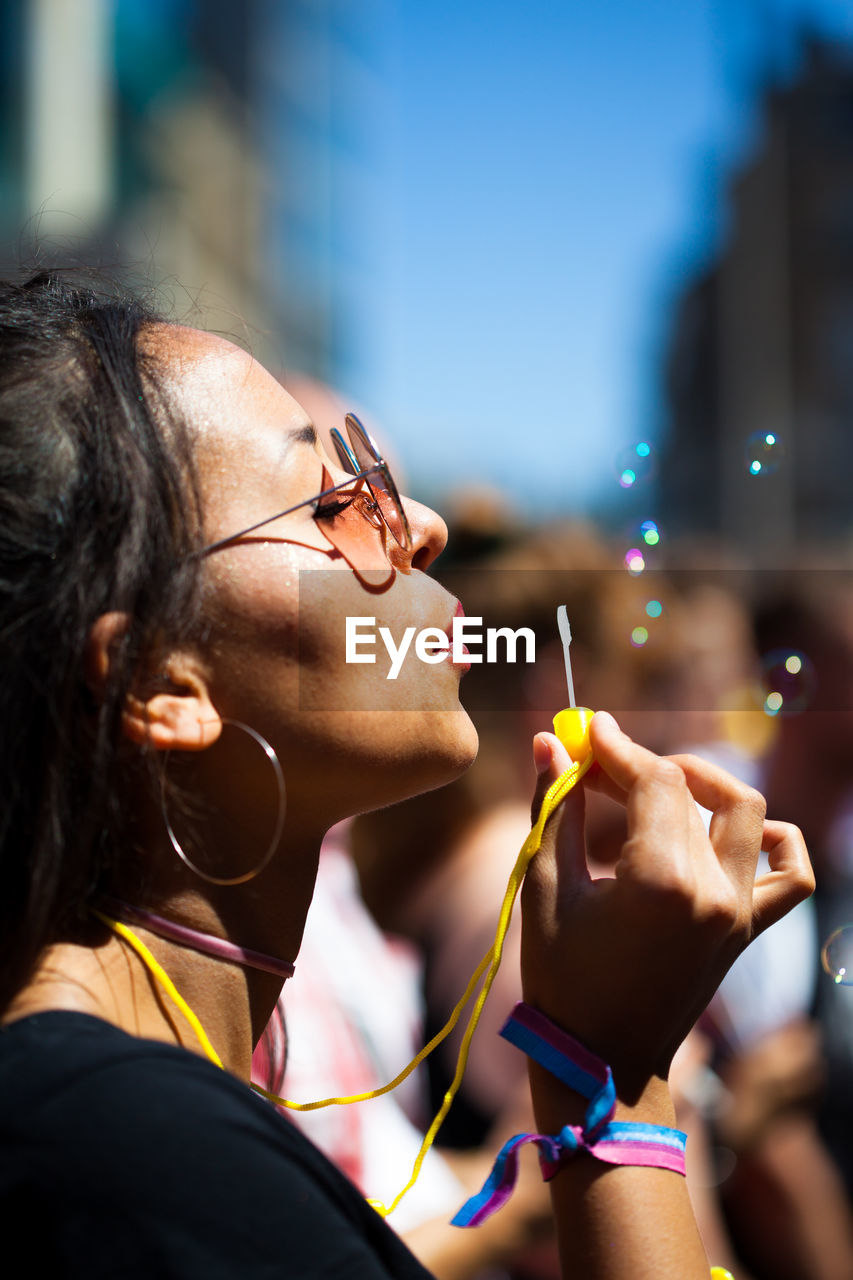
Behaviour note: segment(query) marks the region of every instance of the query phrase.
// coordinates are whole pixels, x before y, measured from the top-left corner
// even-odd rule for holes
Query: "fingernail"
[[[598,711],[595,716],[599,729],[603,726],[606,729],[619,729],[618,724],[612,715],[605,711]]]
[[[540,775],[548,769],[551,763],[552,757],[552,752],[550,743],[545,739],[536,734],[533,740],[533,755],[536,772]]]

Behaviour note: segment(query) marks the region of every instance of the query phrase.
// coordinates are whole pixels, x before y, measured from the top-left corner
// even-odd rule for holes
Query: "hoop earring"
[[[262,749],[274,770],[278,792],[278,810],[273,835],[261,861],[253,869],[234,877],[215,876],[201,869],[193,863],[179,842],[170,822],[166,806],[165,775],[169,752],[165,756],[160,777],[161,812],[172,847],[185,865],[205,882],[221,886],[239,885],[250,881],[259,875],[270,862],[277,847],[284,826],[286,803],[285,782],[279,759],[273,747],[259,732],[244,723],[222,717],[222,724],[239,728],[252,737]]]

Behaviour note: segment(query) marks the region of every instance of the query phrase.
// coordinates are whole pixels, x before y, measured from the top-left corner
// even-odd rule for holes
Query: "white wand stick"
[[[565,605],[560,605],[557,610],[557,621],[563,646],[569,702],[569,707],[574,708],[576,705],[570,656],[571,632],[567,614],[567,609]]]

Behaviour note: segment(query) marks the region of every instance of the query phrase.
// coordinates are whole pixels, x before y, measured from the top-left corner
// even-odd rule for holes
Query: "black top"
[[[55,1011],[26,1017],[0,1031],[0,1234],[7,1257],[23,1256],[28,1274],[75,1278],[176,1277],[209,1280],[302,1277],[379,1280],[394,1276],[422,1280],[429,1274],[341,1173],[289,1122],[230,1074],[186,1050],[126,1034],[100,1019],[79,1013]]]

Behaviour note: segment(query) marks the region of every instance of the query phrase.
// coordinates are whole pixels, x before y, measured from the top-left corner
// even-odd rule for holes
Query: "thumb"
[[[565,747],[555,734],[543,731],[533,737],[533,757],[537,775],[537,782],[531,807],[531,823],[535,825],[546,792],[556,779],[574,763]]]
[[[530,870],[536,868],[538,875],[555,876],[558,881],[568,878],[570,882],[580,877],[588,880],[584,836],[584,791],[579,782],[551,814],[546,823],[538,853],[534,857]],[[531,823],[536,824],[544,798],[549,788],[573,763],[563,743],[551,732],[540,732],[533,739],[533,751],[538,777],[532,805]]]

